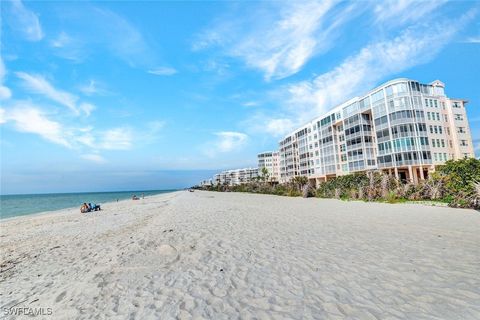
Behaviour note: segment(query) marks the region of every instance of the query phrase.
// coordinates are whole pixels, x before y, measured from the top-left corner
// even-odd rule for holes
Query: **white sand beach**
[[[10,307],[51,308],[51,315],[42,316],[49,319],[370,319],[480,319],[480,215],[477,211],[404,204],[388,204],[293,198],[251,194],[180,191],[146,198],[142,200],[103,204],[101,213],[80,214],[78,209],[1,221],[0,318],[15,318],[4,311]]]

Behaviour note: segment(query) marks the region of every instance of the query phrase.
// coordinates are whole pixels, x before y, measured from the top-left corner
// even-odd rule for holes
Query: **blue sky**
[[[448,96],[469,99],[468,113],[477,155],[480,151],[480,91],[477,87],[480,79],[480,5],[474,1],[403,1],[344,2],[336,1],[306,2],[113,2],[3,1],[1,8],[1,58],[0,63],[1,193],[57,192],[171,188],[188,186],[220,169],[255,166],[257,152],[277,148],[277,141],[295,126],[323,113],[336,105],[395,77],[408,77],[427,83],[437,79],[445,82]]]

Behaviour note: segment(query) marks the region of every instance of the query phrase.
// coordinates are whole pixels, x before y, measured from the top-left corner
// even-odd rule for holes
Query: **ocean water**
[[[89,203],[101,204],[118,200],[129,199],[135,193],[139,198],[143,192],[146,197],[153,195],[171,192],[176,190],[156,190],[154,191],[134,191],[112,192],[78,193],[35,194],[23,195],[0,195],[0,219],[11,218],[11,217],[27,215],[41,212],[57,210],[75,207],[79,208],[84,202]]]

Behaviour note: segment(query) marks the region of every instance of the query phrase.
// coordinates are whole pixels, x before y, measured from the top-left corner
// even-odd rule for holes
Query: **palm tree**
[[[262,167],[261,171],[261,175],[263,182],[268,181],[269,177],[269,172],[267,168],[266,167]]]
[[[299,191],[302,191],[303,187],[307,184],[308,184],[308,178],[304,176],[295,176],[292,180],[292,181],[297,187]]]

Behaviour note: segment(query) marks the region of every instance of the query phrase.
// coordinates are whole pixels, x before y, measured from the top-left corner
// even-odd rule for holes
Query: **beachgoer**
[[[89,211],[88,207],[89,206],[85,203],[84,202],[80,209],[81,213],[87,213]]]
[[[142,199],[144,199],[144,193],[142,193]]]

